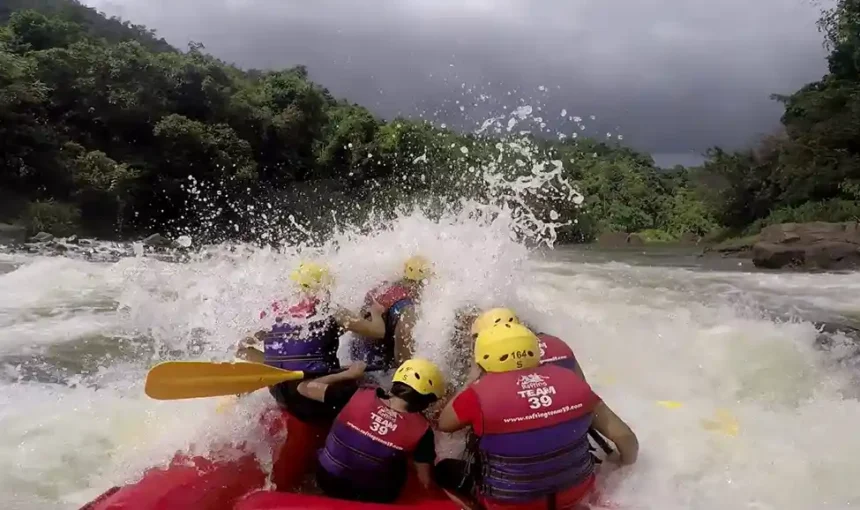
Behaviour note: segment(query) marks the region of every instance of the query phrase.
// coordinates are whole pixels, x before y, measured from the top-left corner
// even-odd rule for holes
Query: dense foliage
[[[512,177],[530,172],[514,155],[500,155],[496,140],[439,129],[426,123],[399,118],[384,123],[363,107],[334,99],[326,89],[310,81],[304,67],[273,71],[241,70],[204,53],[202,45],[193,43],[181,53],[143,27],[107,18],[73,0],[9,0],[0,10],[0,89],[0,219],[21,219],[33,230],[78,231],[106,237],[134,235],[177,227],[206,225],[210,234],[260,239],[247,210],[274,223],[293,220],[316,225],[330,220],[330,211],[355,222],[369,210],[429,197],[442,201],[487,193],[475,171],[494,164]],[[840,24],[845,15],[837,11],[825,25],[833,48],[831,74],[786,99],[785,136],[772,138],[753,152],[729,154],[715,148],[703,169],[658,170],[650,157],[631,150],[586,140],[555,142],[532,140],[544,160],[562,162],[565,176],[587,197],[582,209],[559,197],[530,198],[534,204],[578,221],[564,232],[565,240],[590,240],[603,231],[652,232],[651,238],[672,239],[686,233],[704,235],[724,225],[741,228],[771,217],[853,215],[843,201],[857,199],[857,79],[856,26]]]
[[[785,105],[781,133],[762,140],[753,150],[732,153],[713,148],[702,171],[717,177],[713,199],[720,222],[733,229],[753,231],[764,225],[792,221],[809,221],[818,220],[839,221],[856,220],[860,214],[860,133],[860,0],[839,0],[833,9],[825,11],[819,23],[830,53],[828,57],[829,73],[820,80],[806,85],[792,95],[774,97]]]

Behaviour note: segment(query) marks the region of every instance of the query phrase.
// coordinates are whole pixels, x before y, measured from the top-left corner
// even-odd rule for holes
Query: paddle
[[[149,397],[159,400],[170,400],[231,395],[246,393],[287,381],[303,379],[305,374],[300,371],[292,371],[284,370],[259,363],[246,362],[169,361],[158,364],[148,372],[145,385],[145,392]]]
[[[731,437],[736,437],[740,431],[740,425],[738,421],[728,409],[716,409],[714,419],[701,420],[701,426],[706,430],[721,433]],[[676,409],[681,408],[683,404],[677,401],[662,400],[655,403],[667,409]]]
[[[731,437],[736,437],[740,432],[740,424],[736,417],[727,409],[716,409],[714,418],[701,420],[700,423],[703,429],[713,432],[721,433]],[[656,404],[667,409],[678,409],[685,405],[681,402],[672,400],[658,400]],[[603,384],[610,385],[615,383],[616,379],[612,375],[600,374],[594,379]],[[592,437],[596,442],[596,438]],[[602,449],[604,445],[600,445]]]

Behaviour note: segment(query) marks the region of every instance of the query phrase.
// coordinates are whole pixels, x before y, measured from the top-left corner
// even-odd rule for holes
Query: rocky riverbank
[[[757,235],[729,241],[705,248],[703,254],[727,257],[751,258],[756,267],[770,269],[821,270],[860,270],[860,222],[831,223],[823,222],[810,223],[788,223],[768,226]]]
[[[825,222],[787,223],[768,226],[758,234],[742,238],[734,238],[715,244],[693,236],[686,236],[674,242],[650,242],[644,234],[611,232],[601,235],[595,243],[598,248],[610,250],[635,250],[648,246],[687,247],[701,246],[701,256],[744,259],[751,260],[755,267],[763,269],[822,271],[860,270],[860,222],[829,223]]]
[[[756,267],[766,269],[823,271],[842,270],[860,270],[860,222],[829,223],[825,222],[789,223],[768,226],[756,235],[704,246],[701,256],[744,259],[751,260]],[[150,255],[169,260],[178,260],[188,255],[192,244],[191,239],[184,235],[174,240],[157,233],[139,241],[123,242],[102,241],[75,236],[57,237],[45,232],[29,237],[23,227],[0,223],[0,251],[17,251],[48,256],[64,256],[99,261],[110,261],[129,256]],[[652,244],[700,247],[708,242],[693,236],[686,236],[674,243],[649,243],[645,235],[622,233],[605,233],[595,243],[600,249],[639,249]]]
[[[7,224],[0,224],[0,251],[26,253],[45,256],[63,256],[101,262],[113,262],[125,257],[145,255],[167,260],[179,260],[186,257],[192,244],[190,238],[183,236],[173,240],[157,233],[141,240],[120,242],[81,238],[75,235],[64,237],[56,237],[49,233],[41,232],[29,238],[24,227]]]

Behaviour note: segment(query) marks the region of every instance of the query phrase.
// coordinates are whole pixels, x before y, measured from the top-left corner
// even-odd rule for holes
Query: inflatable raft
[[[415,487],[405,487],[403,493],[412,495],[394,504],[365,503],[341,500],[320,496],[268,491],[256,492],[239,501],[234,507],[235,510],[378,510],[457,510],[461,508],[445,497],[444,492],[429,494],[425,491],[412,492]]]
[[[317,450],[322,447],[328,432],[328,427],[308,424],[295,419],[287,412],[276,408],[266,412],[261,418],[268,431],[273,453],[272,474],[265,473],[254,453],[230,452],[216,452],[208,456],[190,456],[178,453],[166,467],[153,468],[146,472],[140,480],[122,487],[114,487],[79,510],[323,510],[364,510],[409,508],[419,510],[456,510],[460,508],[440,492],[425,491],[413,476],[396,504],[371,504],[347,501],[294,492],[315,466]],[[270,479],[275,490],[262,490]]]

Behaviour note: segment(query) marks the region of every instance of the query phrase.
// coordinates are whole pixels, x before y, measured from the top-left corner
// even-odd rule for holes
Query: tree
[[[79,26],[56,18],[49,18],[35,11],[27,10],[13,13],[9,20],[8,25],[13,35],[10,45],[17,52],[35,51],[68,46],[80,38],[82,34]]]
[[[201,43],[190,43],[186,52],[170,48],[145,27],[106,18],[72,0],[9,0],[0,7],[0,20],[9,20],[0,30],[0,133],[5,145],[0,157],[0,184],[30,202],[34,225],[67,225],[78,220],[86,231],[107,235],[117,229],[127,235],[157,229],[205,225],[213,239],[234,236],[252,240],[256,229],[252,211],[264,208],[268,217],[296,217],[322,230],[331,219],[321,212],[336,209],[351,221],[360,221],[368,210],[391,213],[399,204],[430,203],[440,212],[465,197],[517,207],[521,205],[562,222],[580,220],[567,229],[568,239],[590,239],[601,229],[632,231],[643,229],[704,229],[707,222],[696,202],[698,195],[679,192],[687,185],[684,173],[660,174],[650,157],[627,148],[587,141],[557,143],[530,136],[504,139],[460,133],[400,117],[385,123],[360,106],[333,99],[328,90],[311,81],[307,68],[244,71],[207,54]],[[580,211],[573,199],[549,185],[538,191],[521,184],[535,178],[534,168],[552,169],[554,178],[577,181],[591,198],[589,211]],[[518,183],[529,191],[514,193],[497,183]],[[675,210],[684,220],[671,222]]]
[[[113,214],[116,219],[116,224],[110,226],[122,231],[127,204],[126,198],[132,190],[139,173],[124,164],[117,163],[100,151],[84,152],[82,147],[70,143],[66,150],[80,153],[74,160],[72,169],[76,188],[74,193],[81,210],[81,219],[86,227],[98,231],[103,225],[103,217]],[[109,231],[101,233],[109,236]]]
[[[721,192],[720,219],[733,228],[757,226],[781,219],[796,217],[812,220],[835,220],[845,217],[846,209],[837,203],[853,200],[850,183],[860,178],[860,47],[860,0],[839,0],[834,8],[824,11],[818,26],[825,35],[825,46],[831,51],[828,57],[829,73],[820,80],[806,85],[793,94],[772,96],[784,105],[785,111],[781,119],[784,132],[764,139],[753,149],[730,154],[717,149],[710,152],[710,160],[703,169],[724,178],[726,185]],[[793,217],[791,210],[797,210],[798,214]]]

